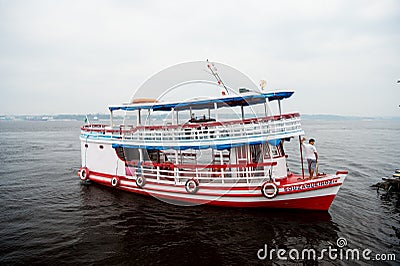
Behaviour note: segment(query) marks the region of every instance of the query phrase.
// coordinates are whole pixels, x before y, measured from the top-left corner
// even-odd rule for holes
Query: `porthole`
[[[88,144],[85,144],[85,148],[88,148]]]
[[[99,148],[102,149],[105,147],[103,145],[99,145]]]

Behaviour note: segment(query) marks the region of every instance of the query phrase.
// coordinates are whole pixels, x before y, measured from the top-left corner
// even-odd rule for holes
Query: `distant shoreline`
[[[81,114],[64,114],[48,115],[45,114],[41,115],[0,115],[0,121],[63,121],[85,121],[86,116],[91,122],[101,120],[109,120],[109,114],[87,114],[89,115]],[[378,116],[374,117],[364,116],[348,116],[338,115],[316,114],[302,114],[301,116],[302,120],[365,120],[374,120],[372,121],[381,120],[391,120],[400,121],[400,116],[395,117],[387,116]],[[123,116],[116,116],[115,119],[123,119]],[[229,119],[229,116],[224,117]]]

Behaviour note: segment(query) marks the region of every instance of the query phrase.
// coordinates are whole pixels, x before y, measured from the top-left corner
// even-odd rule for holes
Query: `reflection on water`
[[[176,262],[196,263],[219,262],[229,264],[234,263],[245,264],[257,262],[257,251],[266,244],[272,247],[301,249],[306,247],[318,249],[337,239],[338,227],[332,222],[330,214],[326,212],[278,211],[258,209],[230,209],[204,206],[194,207],[181,207],[167,204],[154,199],[101,187],[97,185],[82,186],[82,197],[81,208],[85,209],[82,220],[81,233],[86,236],[85,240],[77,250],[87,255],[92,248],[84,242],[95,243],[96,251],[93,257],[86,257],[87,261],[109,263],[118,261],[122,263],[129,258],[130,262],[165,264]],[[117,242],[111,240],[117,238]],[[135,256],[131,255],[135,250]]]

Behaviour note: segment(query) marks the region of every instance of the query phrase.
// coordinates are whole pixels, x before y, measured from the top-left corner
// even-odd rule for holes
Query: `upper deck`
[[[188,100],[172,102],[160,102],[155,99],[137,99],[129,104],[109,106],[111,121],[110,126],[102,125],[86,125],[82,127],[81,138],[90,139],[101,139],[105,141],[112,141],[112,145],[134,148],[139,148],[163,150],[172,149],[178,150],[193,149],[206,149],[211,148],[220,150],[247,144],[259,144],[270,141],[298,136],[304,134],[301,126],[299,113],[281,114],[280,100],[292,97],[293,91],[282,91],[264,92],[246,91],[246,92],[233,95],[225,95],[203,99],[194,98]],[[148,113],[148,118],[154,113],[163,113],[168,112],[171,120],[163,125],[142,125],[141,111]],[[114,126],[113,119],[113,111],[136,112],[136,125],[128,124]],[[225,109],[241,107],[241,118],[226,121],[218,118],[224,113],[219,109]],[[263,115],[251,118],[245,118],[244,107],[251,105],[263,105]],[[279,115],[267,115],[268,102],[277,101],[279,105]],[[193,110],[201,110],[208,113],[208,118],[198,119],[194,118]],[[181,112],[191,119],[180,122],[178,118]],[[213,111],[214,118],[211,118],[211,111]],[[146,119],[147,123],[153,120]],[[255,112],[250,114],[254,116]]]
[[[221,150],[245,144],[258,144],[273,140],[293,137],[304,134],[301,126],[299,113],[281,114],[280,115],[236,120],[211,122],[189,123],[177,125],[145,126],[121,125],[116,127],[95,124],[81,126],[81,138],[98,139],[112,141],[113,145],[121,146],[161,150],[170,149],[184,150],[185,149],[202,149],[213,148]]]

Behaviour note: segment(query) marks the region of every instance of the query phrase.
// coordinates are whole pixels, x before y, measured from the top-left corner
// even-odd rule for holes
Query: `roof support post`
[[[278,99],[278,103],[279,113],[280,117],[282,113],[281,112],[281,101],[282,100]]]
[[[143,162],[143,156],[144,158],[143,153],[143,149],[140,148],[138,149],[139,153],[139,161],[142,162]]]
[[[110,125],[112,129],[114,125],[113,120],[113,112],[114,111],[110,110]]]
[[[264,107],[265,117],[269,116],[268,115],[267,107],[268,101],[267,103],[268,99],[266,98],[264,103]]]
[[[217,102],[214,102],[215,116],[216,121],[218,121],[218,107]]]
[[[141,124],[141,109],[138,109],[137,118],[137,125],[140,126]]]

